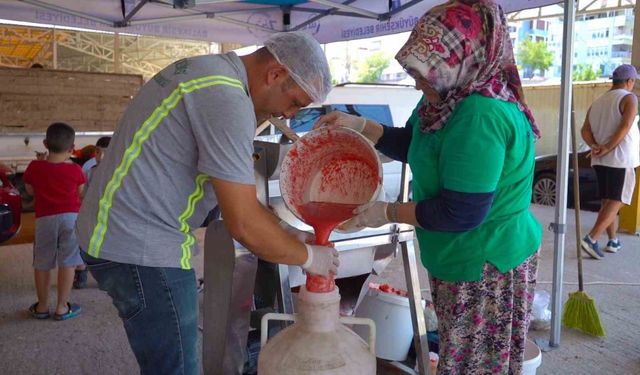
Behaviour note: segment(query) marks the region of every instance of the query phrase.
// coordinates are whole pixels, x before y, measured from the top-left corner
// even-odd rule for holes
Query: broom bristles
[[[594,299],[581,290],[573,293],[569,293],[569,297],[565,305],[561,323],[566,327],[576,329],[588,334],[599,337],[605,337],[605,332],[602,325]]]

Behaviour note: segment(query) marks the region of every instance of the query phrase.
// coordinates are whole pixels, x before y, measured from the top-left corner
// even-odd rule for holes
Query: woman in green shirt
[[[406,43],[395,57],[416,82],[416,86],[424,95],[404,128],[387,127],[370,120],[335,112],[319,118],[318,125],[350,127],[368,137],[380,151],[395,159],[408,162],[413,174],[413,203],[374,202],[357,209],[358,216],[345,224],[346,228],[379,226],[390,222],[408,223],[415,226],[423,263],[430,273],[433,301],[439,321],[440,355],[438,374],[519,374],[522,370],[525,342],[536,279],[537,253],[541,240],[541,227],[529,210],[534,164],[534,139],[540,135],[531,113],[524,103],[519,76],[515,65],[505,17],[498,5],[488,0],[473,1],[457,0],[431,9],[418,22]]]

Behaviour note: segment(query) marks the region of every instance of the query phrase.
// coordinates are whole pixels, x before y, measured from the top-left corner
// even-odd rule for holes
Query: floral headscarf
[[[501,8],[492,0],[454,0],[433,8],[423,15],[414,28],[408,40],[395,57],[405,69],[414,71],[424,79],[428,85],[439,93],[442,101],[436,104],[424,103],[419,110],[422,131],[431,132],[442,128],[458,102],[473,93],[517,103],[520,110],[526,114],[536,137],[540,137],[540,132],[530,110],[525,103],[519,75],[515,63],[505,17]]]

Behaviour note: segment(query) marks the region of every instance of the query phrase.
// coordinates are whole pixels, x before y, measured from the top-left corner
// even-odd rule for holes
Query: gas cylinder
[[[258,374],[263,375],[308,375],[312,374],[325,375],[371,375],[376,373],[375,340],[375,323],[370,319],[339,316],[340,295],[337,287],[330,292],[320,293],[308,292],[305,286],[301,286],[298,298],[298,313],[294,315],[288,314],[266,314],[262,320],[262,346],[258,362]],[[267,342],[269,320],[293,320],[295,323],[281,331]],[[361,324],[369,326],[369,344],[343,324]]]

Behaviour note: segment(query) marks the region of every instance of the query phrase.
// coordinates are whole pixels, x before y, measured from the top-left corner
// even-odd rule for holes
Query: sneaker
[[[615,253],[622,248],[622,246],[620,240],[616,239],[617,240],[609,240],[605,249],[605,251],[612,253]]]
[[[75,270],[75,272],[73,284],[73,288],[76,289],[81,289],[86,288],[87,285],[88,269],[85,268],[84,270]]]
[[[604,257],[604,253],[600,250],[597,242],[591,241],[591,240],[587,234],[581,241],[581,246],[584,251],[589,254],[592,258],[597,259],[601,259]]]

